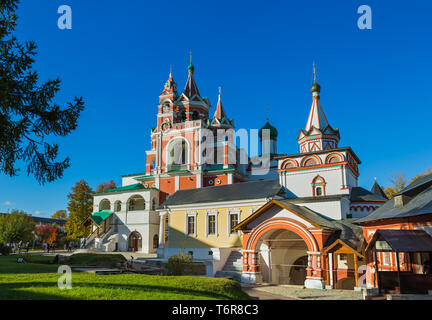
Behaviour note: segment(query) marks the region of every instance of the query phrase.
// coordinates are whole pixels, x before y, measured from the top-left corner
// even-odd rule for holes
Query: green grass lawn
[[[240,284],[232,280],[198,277],[192,277],[182,276],[178,277],[170,276],[155,276],[136,274],[112,275],[97,275],[88,273],[72,272],[72,289],[59,290],[57,283],[60,276],[57,272],[58,265],[50,264],[54,257],[32,256],[34,263],[18,264],[16,256],[0,257],[0,300],[14,299],[23,300],[31,299],[44,300],[74,299],[79,300],[169,300],[177,299],[184,300],[228,300],[232,299],[241,300],[250,298],[241,289]]]

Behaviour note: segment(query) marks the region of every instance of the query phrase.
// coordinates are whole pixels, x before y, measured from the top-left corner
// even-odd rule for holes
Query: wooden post
[[[374,248],[374,257],[375,261],[376,275],[377,282],[379,294],[381,293],[381,286],[379,272],[378,266],[378,262],[376,248]]]
[[[329,255],[328,253],[325,257],[325,265],[327,278],[326,281],[327,285],[330,285],[330,278],[329,261]]]
[[[333,288],[336,289],[337,276],[338,265],[337,264],[337,254],[335,253],[334,252],[332,256],[333,262],[333,266],[332,270],[333,274]]]
[[[354,264],[355,280],[355,286],[358,287],[358,258],[356,254],[352,254],[354,255]]]
[[[399,252],[396,252],[397,267],[398,273],[399,290],[399,294],[403,293],[402,292],[401,284],[400,271],[400,265],[399,256]]]

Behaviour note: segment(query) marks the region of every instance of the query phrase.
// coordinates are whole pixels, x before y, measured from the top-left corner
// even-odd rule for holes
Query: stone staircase
[[[232,251],[225,264],[223,269],[220,271],[216,272],[215,277],[224,278],[230,278],[234,280],[241,281],[241,276],[243,269],[243,256],[241,251]]]

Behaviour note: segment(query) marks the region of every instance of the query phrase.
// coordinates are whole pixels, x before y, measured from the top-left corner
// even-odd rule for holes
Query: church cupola
[[[267,119],[266,123],[259,131],[259,136],[261,144],[261,152],[266,152],[266,150],[263,150],[263,143],[262,145],[263,139],[263,130],[267,130],[269,131],[270,145],[270,149],[269,151],[270,155],[275,155],[277,152],[277,147],[276,149],[277,143],[278,132],[275,127],[271,125],[269,121],[268,110],[267,111]]]
[[[192,53],[190,56],[190,63],[188,67],[188,77],[184,91],[184,95],[190,99],[197,98],[201,99],[200,94],[195,81],[194,77],[194,73],[195,69],[193,64],[192,63]]]
[[[178,96],[177,87],[177,83],[174,81],[172,73],[172,67],[170,67],[170,72],[169,77],[164,86],[163,92],[161,93],[159,97],[160,101],[161,102],[167,99],[174,101]]]
[[[214,127],[220,127],[233,128],[234,126],[233,120],[227,118],[225,111],[223,107],[221,95],[221,87],[219,87],[218,103],[217,104],[213,119],[209,119],[209,124]]]
[[[340,139],[339,130],[330,126],[324,113],[320,100],[320,96],[321,88],[316,79],[316,70],[314,64],[314,82],[311,88],[312,98],[312,104],[305,129],[301,130],[297,140],[300,146],[300,152],[304,153],[325,150],[335,149],[338,147],[338,143]]]

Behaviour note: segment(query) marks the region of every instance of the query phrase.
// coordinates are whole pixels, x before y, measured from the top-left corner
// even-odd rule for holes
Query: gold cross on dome
[[[314,80],[316,80],[316,69],[315,62],[313,62],[313,66]]]
[[[267,121],[269,121],[269,109],[267,105],[266,107]]]
[[[192,64],[192,51],[190,51],[189,55],[190,53],[190,64]]]

